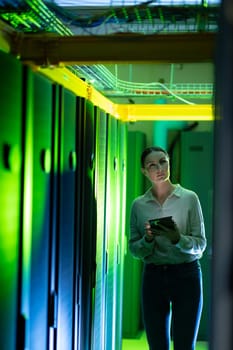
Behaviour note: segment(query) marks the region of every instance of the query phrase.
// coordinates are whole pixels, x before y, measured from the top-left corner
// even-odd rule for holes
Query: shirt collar
[[[180,184],[176,184],[175,186],[176,186],[171,195],[171,196],[175,195],[173,196],[181,197],[182,193],[182,186],[181,188]],[[154,202],[155,198],[152,193],[151,188],[151,187],[145,192],[144,197],[145,201],[149,201],[153,200]]]

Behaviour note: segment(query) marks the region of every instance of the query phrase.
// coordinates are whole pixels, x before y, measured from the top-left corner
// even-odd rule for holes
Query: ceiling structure
[[[209,110],[213,95],[213,65],[220,1],[191,1],[168,0],[146,1],[124,0],[80,1],[56,0],[52,1],[30,0],[20,1],[0,0],[1,37],[2,47],[20,58],[23,62],[36,65],[42,71],[55,80],[59,79],[48,69],[54,68],[65,69],[66,78],[60,76],[60,80],[73,79],[72,75],[84,81],[90,92],[100,99],[105,98],[115,104],[122,106],[118,108],[105,101],[109,106],[111,113],[113,108],[115,114],[128,112],[130,108],[136,110],[136,106],[155,105],[159,108],[169,109],[170,104],[184,105],[196,107],[201,105]]]

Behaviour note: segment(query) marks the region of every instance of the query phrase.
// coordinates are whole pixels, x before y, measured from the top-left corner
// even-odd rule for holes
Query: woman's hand
[[[145,238],[147,242],[152,242],[154,239],[154,233],[151,227],[149,222],[146,222],[145,225]]]
[[[156,233],[155,231],[154,235],[163,236],[170,240],[172,244],[176,244],[178,243],[180,239],[180,234],[177,226],[174,222],[174,227],[172,228],[168,228],[165,226],[160,224],[161,230],[156,230]]]
[[[161,224],[159,225],[161,229],[155,229],[151,228],[151,226],[149,222],[146,222],[145,225],[145,238],[147,242],[152,242],[156,236],[163,236],[170,240],[172,244],[176,244],[178,243],[180,239],[180,234],[177,226],[174,222],[174,226],[173,228],[169,228]]]

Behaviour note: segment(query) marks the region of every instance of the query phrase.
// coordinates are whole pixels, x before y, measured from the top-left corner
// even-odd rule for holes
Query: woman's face
[[[156,183],[160,183],[168,180],[170,176],[169,158],[168,157],[164,152],[158,151],[153,151],[147,155],[145,159],[144,166],[145,167],[141,169],[144,174],[151,182]]]

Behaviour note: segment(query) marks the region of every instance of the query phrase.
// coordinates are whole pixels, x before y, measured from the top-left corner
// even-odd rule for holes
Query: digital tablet
[[[171,229],[175,228],[174,227],[174,222],[171,215],[166,217],[158,218],[149,220],[149,222],[151,226],[152,229],[156,229],[158,230],[162,228],[161,225]]]

